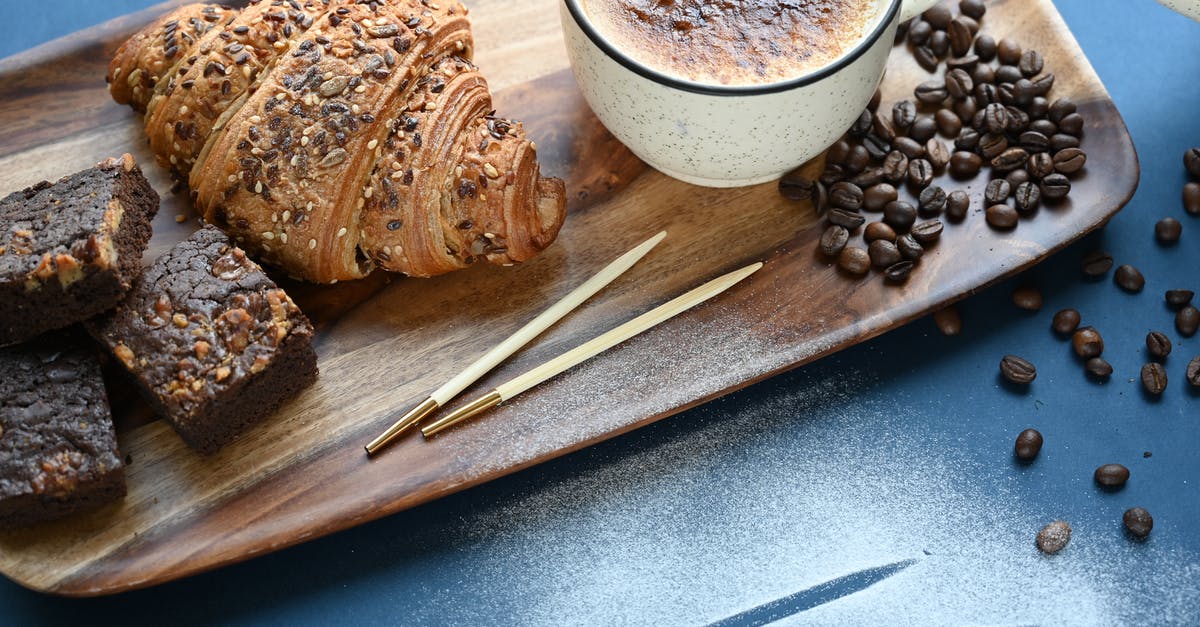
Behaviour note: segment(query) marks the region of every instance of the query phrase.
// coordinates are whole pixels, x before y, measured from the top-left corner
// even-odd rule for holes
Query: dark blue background
[[[1200,290],[1200,222],[1181,211],[1182,152],[1200,141],[1200,26],[1147,0],[1058,0],[1058,6],[1125,117],[1141,157],[1141,185],[1134,199],[1104,230],[1022,276],[963,302],[964,335],[943,338],[929,319],[632,434],[470,491],[344,533],[192,579],[111,598],[76,600],[45,597],[0,580],[3,622],[71,621],[276,623],[698,623],[716,620],[785,597],[793,607],[814,607],[792,619],[804,623],[1195,623],[1200,615],[1199,398],[1183,381],[1183,366],[1200,351],[1200,338],[1179,339],[1161,294],[1173,286]],[[150,4],[150,0],[68,0],[39,4],[5,1],[0,9],[0,57]],[[1087,381],[1067,345],[1048,331],[1052,312],[1070,305],[1103,332],[1115,374],[1106,385]],[[1082,281],[1078,269],[1081,254],[1099,245],[1146,273],[1146,290],[1129,296],[1105,281]],[[1177,343],[1167,365],[1171,385],[1159,401],[1145,397],[1137,380],[1147,331],[1166,331]],[[1040,375],[1027,394],[1011,391],[996,381],[997,361],[1010,352],[1035,361]],[[1039,557],[1032,540],[1040,526],[1058,517],[1072,522],[1076,533],[1068,549],[1054,558]],[[1120,514],[1133,504],[1147,507],[1157,520],[1151,541],[1133,544],[1121,534]],[[1047,437],[1041,458],[1029,468],[1013,464],[1010,451],[1015,434],[1033,425]],[[1133,470],[1129,485],[1118,493],[1099,492],[1090,479],[1096,465],[1121,461]],[[1047,299],[1042,313],[1028,314],[1012,307],[1008,293],[1020,283],[1040,286]],[[1152,224],[1165,215],[1184,221],[1183,241],[1170,249],[1155,244]]]

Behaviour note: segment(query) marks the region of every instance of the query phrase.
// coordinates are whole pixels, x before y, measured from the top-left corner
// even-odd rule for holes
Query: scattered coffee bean
[[[1094,479],[1097,484],[1109,488],[1118,488],[1124,486],[1130,476],[1130,472],[1128,468],[1123,465],[1115,463],[1109,463],[1098,467],[1094,472]]]
[[[1041,73],[1044,66],[1044,60],[1041,54],[1035,50],[1028,50],[1023,53],[1018,62],[1018,66],[1022,74],[1026,77],[1031,77]]]
[[[1182,224],[1176,219],[1168,217],[1158,221],[1155,226],[1155,236],[1159,243],[1164,244],[1172,244],[1177,243],[1181,236],[1182,230]]]
[[[1069,543],[1072,531],[1071,526],[1066,521],[1055,521],[1045,526],[1037,535],[1036,544],[1040,551],[1047,554],[1056,554],[1063,550]]]
[[[877,268],[882,269],[886,268],[903,260],[894,242],[883,240],[875,240],[870,243],[868,247],[869,257],[872,265]]]
[[[892,110],[892,116],[895,127],[900,130],[906,130],[912,125],[916,118],[917,114],[917,108],[914,102],[910,100],[900,100],[893,105]]]
[[[986,63],[991,61],[995,58],[997,51],[997,44],[994,38],[989,35],[981,34],[976,39],[974,43],[973,49],[979,60]]]
[[[937,131],[936,123],[931,117],[923,116],[916,119],[908,132],[908,136],[914,140],[923,144],[936,135]]]
[[[840,209],[831,209],[827,214],[827,218],[830,223],[843,227],[850,231],[854,231],[865,222],[865,218],[860,214]]]
[[[939,64],[939,57],[930,47],[922,45],[917,47],[912,51],[915,59],[920,66],[928,72],[933,73],[937,71]]]
[[[966,216],[969,209],[969,195],[964,191],[960,190],[956,190],[949,193],[946,201],[945,214],[949,219],[957,222],[963,220]]]
[[[941,333],[946,336],[956,336],[960,334],[962,329],[962,321],[960,313],[957,307],[953,305],[950,305],[933,313],[934,322]]]
[[[935,114],[934,118],[938,131],[943,137],[950,138],[955,138],[961,133],[963,126],[960,118],[952,111],[948,109],[939,109]]]
[[[1188,364],[1185,371],[1185,378],[1192,387],[1200,387],[1200,355],[1192,359]]]
[[[1135,538],[1141,540],[1147,538],[1150,534],[1153,528],[1153,519],[1150,513],[1142,507],[1134,507],[1125,511],[1122,518],[1123,524],[1127,532]]]
[[[987,184],[984,194],[984,201],[988,204],[1001,204],[1006,202],[1011,193],[1011,187],[1009,183],[1006,179],[993,179]]]
[[[1190,304],[1184,306],[1177,312],[1175,320],[1175,326],[1178,332],[1185,337],[1192,337],[1200,327],[1200,310]]]
[[[1195,293],[1191,290],[1181,289],[1173,289],[1165,291],[1165,299],[1169,306],[1178,308],[1190,304]]]
[[[847,182],[855,185],[864,190],[864,201],[865,203],[866,190],[871,187],[883,182],[883,173],[881,168],[868,168],[848,179]]]
[[[1156,331],[1151,331],[1147,335],[1145,340],[1148,354],[1155,359],[1162,360],[1167,358],[1171,352],[1172,348],[1171,340],[1163,333]]]
[[[1041,195],[1039,187],[1031,181],[1023,181],[1016,185],[1014,193],[1014,201],[1016,209],[1020,213],[1026,214],[1036,210],[1039,204]],[[1015,172],[1024,172],[1022,169]]]
[[[935,171],[941,171],[945,169],[950,161],[951,154],[945,143],[936,137],[928,140],[925,145],[925,157],[930,163]]]
[[[1183,189],[1183,205],[1186,212],[1192,215],[1200,215],[1200,183],[1194,182],[1188,182]]]
[[[911,161],[919,158],[924,155],[924,148],[923,144],[909,137],[898,137],[893,144],[893,148],[901,153]]]
[[[1065,335],[1074,333],[1081,321],[1081,315],[1077,310],[1069,308],[1058,311],[1054,316],[1051,325],[1053,331],[1060,335]]]
[[[882,138],[874,134],[870,134],[862,139],[863,144],[871,158],[877,161],[882,160],[891,150],[891,144]]]
[[[986,210],[985,217],[988,224],[995,229],[1004,230],[1015,228],[1019,220],[1019,216],[1017,212],[1013,207],[1003,204],[990,205]]]
[[[980,20],[985,14],[987,9],[983,0],[961,0],[959,6],[961,14],[969,17],[975,20]]]
[[[949,7],[943,4],[938,4],[921,14],[921,18],[930,24],[934,29],[945,30],[950,22],[952,17]]]
[[[1085,254],[1082,260],[1082,269],[1084,274],[1090,277],[1100,277],[1106,274],[1112,267],[1114,262],[1112,257],[1107,251],[1097,250]]]
[[[836,256],[844,249],[849,239],[849,232],[845,227],[837,225],[830,225],[824,232],[820,240],[820,249],[822,253],[828,256]]]
[[[1084,126],[1084,118],[1078,113],[1072,113],[1059,120],[1057,124],[1061,132],[1073,136],[1078,137],[1082,134]]]
[[[947,33],[943,30],[935,30],[931,35],[927,45],[932,52],[939,57],[943,57],[947,55],[949,51],[949,38]]]
[[[939,215],[944,211],[947,198],[945,191],[942,187],[935,185],[931,185],[920,191],[918,203],[918,208],[919,212],[925,215]]]
[[[942,222],[938,220],[930,220],[915,225],[912,229],[910,234],[916,241],[924,246],[928,246],[934,244],[940,237],[944,229]]]
[[[1054,133],[1050,135],[1050,149],[1056,151],[1071,148],[1079,147],[1080,143],[1077,137],[1062,133]]]
[[[1102,337],[1096,329],[1090,326],[1077,329],[1072,336],[1072,346],[1076,354],[1083,359],[1088,359],[1099,356],[1103,353],[1104,347],[1104,342]]]
[[[997,57],[1000,63],[1014,65],[1019,62],[1022,52],[1021,46],[1009,38],[1004,38],[999,41],[997,48]]]
[[[1113,372],[1112,366],[1102,357],[1093,357],[1085,361],[1085,371],[1091,376],[1098,379],[1107,379]]]
[[[1114,281],[1118,287],[1127,292],[1134,293],[1138,293],[1144,288],[1145,280],[1140,271],[1130,265],[1126,264],[1118,267],[1114,274]]]
[[[1002,376],[1009,381],[1016,384],[1028,384],[1035,380],[1036,376],[1036,367],[1030,362],[1020,357],[1013,355],[1005,355],[1000,362],[1000,371]]]
[[[915,88],[913,94],[917,101],[927,104],[939,104],[948,97],[948,92],[943,81],[937,81],[935,80],[922,83]]]
[[[1050,200],[1060,200],[1066,197],[1070,193],[1071,187],[1071,183],[1064,175],[1057,173],[1053,173],[1043,178],[1040,184],[1041,197]]]
[[[784,175],[779,182],[779,191],[786,199],[798,201],[808,200],[813,197],[815,181],[804,176],[799,169]]]
[[[908,29],[907,37],[909,42],[916,46],[919,46],[927,42],[933,30],[932,26],[928,23],[918,18],[913,19]]]
[[[933,176],[933,168],[929,161],[922,158],[910,159],[908,173],[908,181],[911,186],[917,189],[923,189],[927,187],[931,184]]]
[[[851,183],[844,181],[840,181],[831,186],[829,191],[831,207],[852,211],[856,211],[862,208],[864,195],[862,189]]]
[[[1149,393],[1153,395],[1161,395],[1166,388],[1168,383],[1167,376],[1165,369],[1162,365],[1156,362],[1152,362],[1144,364],[1141,370],[1141,379],[1144,389]]]
[[[845,163],[849,156],[851,149],[850,143],[844,139],[842,139],[832,145],[826,153],[826,165],[840,165]]]
[[[1031,462],[1037,457],[1043,445],[1044,440],[1042,434],[1035,429],[1030,428],[1020,432],[1015,441],[1014,452],[1017,458],[1024,462]]]
[[[861,172],[866,168],[870,161],[870,154],[864,145],[856,144],[851,147],[843,166],[848,173],[852,175]]]
[[[892,227],[883,222],[872,222],[867,224],[864,230],[864,239],[868,244],[877,240],[884,240],[892,242],[896,241],[896,233]]]
[[[1065,148],[1053,154],[1053,166],[1055,171],[1068,175],[1074,174],[1080,171],[1086,162],[1086,154],[1078,148]]]
[[[869,187],[864,191],[863,204],[863,208],[870,211],[883,211],[887,204],[896,200],[898,195],[896,188],[888,183],[879,183]]]
[[[974,35],[966,19],[960,17],[952,20],[947,28],[947,32],[951,53],[955,56],[961,56],[970,51],[974,40]]]
[[[909,230],[915,222],[917,213],[915,208],[907,202],[903,201],[894,201],[887,204],[884,209],[884,222],[890,225],[896,232],[905,232]]]
[[[890,142],[896,138],[897,134],[893,121],[890,115],[879,112],[875,112],[873,120],[873,133],[885,141]]]
[[[1188,150],[1184,153],[1183,161],[1186,169],[1193,177],[1200,178],[1200,147],[1196,147]]]
[[[871,262],[868,251],[864,248],[853,246],[846,246],[841,252],[838,259],[838,264],[840,268],[850,274],[857,276],[865,275],[869,271],[871,266]]]
[[[902,182],[907,177],[908,163],[908,157],[903,153],[898,150],[892,150],[884,159],[881,168],[883,178],[889,182],[895,184]]]
[[[1012,301],[1018,308],[1028,311],[1039,311],[1043,303],[1043,297],[1041,292],[1036,288],[1029,286],[1020,286],[1012,292]]]
[[[975,153],[961,150],[952,153],[949,169],[951,176],[960,179],[969,179],[975,177],[979,172],[982,166],[982,158]]]
[[[906,281],[909,276],[914,266],[914,262],[906,260],[895,263],[883,270],[884,280],[895,283]]]
[[[873,123],[873,114],[868,110],[863,110],[848,131],[849,136],[861,138],[866,136],[871,131]]]
[[[1054,164],[1053,159],[1048,152],[1040,152],[1029,156],[1026,163],[1026,168],[1031,178],[1038,179],[1042,179],[1054,173]]]
[[[910,234],[905,234],[896,239],[897,248],[904,259],[911,261],[917,261],[924,253],[924,247]]]

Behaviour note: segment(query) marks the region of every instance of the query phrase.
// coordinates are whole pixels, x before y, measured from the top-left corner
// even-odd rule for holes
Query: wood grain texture
[[[601,441],[883,333],[1027,267],[1104,223],[1129,199],[1139,180],[1136,155],[1121,117],[1049,0],[993,1],[983,27],[997,39],[1008,34],[1043,52],[1058,81],[1053,94],[1074,98],[1088,121],[1083,144],[1090,158],[1068,202],[1045,210],[1010,233],[995,233],[981,219],[982,179],[967,185],[975,209],[964,224],[950,225],[907,284],[889,288],[877,276],[861,281],[842,276],[814,252],[821,230],[810,206],[782,201],[773,184],[724,191],[691,187],[647,169],[599,125],[577,92],[562,49],[555,0],[480,0],[471,3],[480,65],[495,88],[500,112],[526,121],[547,173],[566,178],[571,199],[569,217],[558,242],[533,262],[514,268],[482,267],[423,281],[376,275],[364,281],[328,287],[286,285],[320,328],[316,342],[322,374],[317,385],[214,457],[198,457],[161,421],[154,420],[119,378],[110,378],[121,446],[132,458],[127,499],[92,515],[0,536],[0,571],[27,587],[68,596],[100,595],[158,583],[259,555],[392,513]],[[165,5],[0,61],[0,190],[10,190],[92,165],[104,157],[130,150],[165,197],[149,255],[155,257],[195,228],[194,213],[153,162],[135,115],[110,101],[102,80],[111,50]],[[670,236],[641,263],[464,393],[467,399],[718,274],[761,259],[767,266],[727,293],[530,391],[488,415],[427,442],[411,436],[371,461],[362,446],[418,400],[622,252],[663,228]],[[903,96],[927,76],[898,48],[885,78],[885,104]]]

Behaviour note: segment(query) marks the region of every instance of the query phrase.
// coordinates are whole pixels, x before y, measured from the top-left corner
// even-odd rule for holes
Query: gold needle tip
[[[461,408],[421,429],[423,435],[428,438],[454,425],[464,421],[500,404],[503,400],[499,392],[493,390],[487,394],[469,403]]]
[[[372,456],[397,439],[411,427],[427,417],[439,408],[439,404],[431,397],[426,399],[407,413],[397,421],[387,430],[364,447],[368,456]]]

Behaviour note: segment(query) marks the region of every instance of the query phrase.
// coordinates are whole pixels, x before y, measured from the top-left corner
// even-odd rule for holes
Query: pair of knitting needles
[[[761,261],[712,280],[500,385],[485,395],[421,429],[426,438],[481,413],[602,352],[720,294],[762,267]],[[368,455],[374,455],[433,413],[497,365],[638,262],[667,235],[664,230],[615,260],[436,390],[365,447]]]

